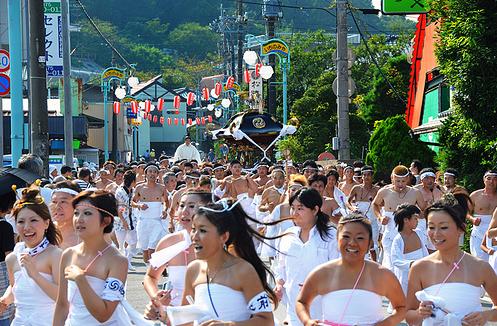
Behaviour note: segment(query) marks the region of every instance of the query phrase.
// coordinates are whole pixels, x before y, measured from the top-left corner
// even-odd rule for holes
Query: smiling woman
[[[15,247],[13,252],[8,255],[6,259],[10,285],[0,300],[0,314],[8,304],[14,302],[16,307],[16,315],[11,325],[51,325],[57,293],[58,275],[61,252],[57,245],[61,240],[60,234],[56,229],[51,219],[49,211],[42,198],[37,187],[33,186],[23,190],[21,198],[15,203],[12,213],[16,222],[16,227],[21,240]]]
[[[352,213],[340,219],[338,230],[338,242],[341,258],[321,265],[314,269],[306,279],[297,299],[296,308],[299,319],[305,325],[317,325],[321,324],[332,325],[398,325],[405,315],[405,297],[402,292],[399,282],[393,273],[375,262],[365,260],[365,256],[369,251],[373,243],[371,225],[367,217],[357,213]],[[317,296],[322,296],[322,315],[318,318],[310,314],[310,305]],[[393,314],[384,319],[382,308],[382,299],[383,295],[390,301],[394,309]]]

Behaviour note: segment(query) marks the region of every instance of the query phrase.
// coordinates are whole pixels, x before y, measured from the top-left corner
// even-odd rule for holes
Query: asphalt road
[[[137,311],[142,312],[148,302],[148,297],[143,288],[142,284],[146,269],[145,265],[142,260],[141,256],[137,256],[133,259],[132,263],[136,270],[136,271],[128,271],[127,290],[127,294],[126,296],[128,301]],[[275,318],[280,321],[283,321],[285,317],[285,308],[280,304],[278,308],[275,312]],[[492,304],[488,296],[484,296],[481,301],[484,309],[491,309]],[[387,311],[388,301],[384,300],[383,303],[384,316],[388,315]],[[488,325],[497,325],[497,323],[488,323]],[[399,325],[407,325],[406,323],[402,323]]]

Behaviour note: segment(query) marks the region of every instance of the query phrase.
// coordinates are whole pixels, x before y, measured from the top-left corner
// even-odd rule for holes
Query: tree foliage
[[[409,165],[413,159],[419,159],[423,162],[424,166],[432,166],[433,162],[434,154],[426,145],[409,136],[410,129],[405,120],[404,116],[398,115],[386,119],[378,123],[369,141],[369,152],[366,158],[366,163],[374,167],[376,178],[389,182],[391,172],[392,168],[398,164]]]
[[[429,2],[432,8],[432,20],[439,20],[439,41],[436,48],[436,53],[441,73],[445,75],[447,82],[456,89],[453,105],[454,113],[444,124],[440,131],[440,141],[442,148],[438,159],[442,167],[454,167],[458,169],[468,187],[475,188],[481,185],[481,176],[484,170],[493,167],[497,161],[497,103],[494,98],[497,93],[497,33],[497,2],[480,0],[438,0]]]
[[[220,39],[219,34],[215,33],[208,28],[210,27],[202,26],[197,23],[185,23],[177,27],[169,34],[168,43],[171,47],[177,50],[178,52],[191,58],[201,59],[206,58],[208,54],[216,53],[217,48],[217,44]]]

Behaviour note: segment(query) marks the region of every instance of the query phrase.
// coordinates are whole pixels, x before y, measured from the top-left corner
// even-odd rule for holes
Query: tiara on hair
[[[214,202],[214,204],[219,204],[223,206],[223,209],[219,210],[218,209],[214,209],[204,206],[199,207],[199,209],[201,209],[212,212],[219,213],[224,213],[222,212],[230,211],[238,204],[243,200],[247,199],[249,195],[246,195],[242,196],[236,201],[230,205],[229,205],[227,197]]]

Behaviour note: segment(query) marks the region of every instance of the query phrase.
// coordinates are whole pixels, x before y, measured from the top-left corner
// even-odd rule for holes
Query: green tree
[[[399,115],[404,113],[406,109],[406,103],[401,99],[406,99],[408,89],[410,74],[410,65],[406,59],[406,55],[401,55],[389,58],[385,65],[382,67],[382,71],[397,91],[397,95],[392,89],[383,76],[377,69],[374,69],[374,74],[371,82],[369,91],[365,94],[356,98],[355,102],[360,108],[360,114],[371,129],[374,125],[375,121],[383,120],[391,116]]]
[[[436,53],[441,73],[445,75],[447,82],[455,88],[453,107],[454,114],[446,121],[440,131],[440,142],[442,146],[438,159],[442,168],[449,167],[454,167],[458,169],[466,185],[471,189],[482,186],[482,175],[485,169],[493,167],[497,161],[497,103],[494,98],[497,91],[497,41],[497,2],[493,1],[473,0],[434,0],[428,2],[433,9],[431,20],[440,20],[438,41],[436,49]]]
[[[175,48],[178,52],[186,55],[191,58],[203,59],[207,57],[207,54],[215,53],[217,49],[217,43],[220,39],[220,35],[212,31],[206,26],[202,26],[197,23],[185,23],[177,27],[170,33],[168,42],[170,46]]]
[[[432,166],[433,162],[434,154],[426,145],[409,136],[410,129],[405,120],[404,116],[398,115],[378,122],[369,141],[369,152],[366,158],[366,163],[374,167],[375,173],[375,178],[389,182],[392,169],[398,164],[408,165],[414,159],[420,159],[425,166]]]

